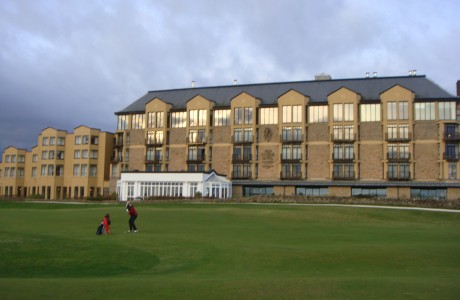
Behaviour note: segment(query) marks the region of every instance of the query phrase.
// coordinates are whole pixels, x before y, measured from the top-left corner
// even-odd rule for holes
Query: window
[[[80,174],[80,165],[73,165],[73,176],[79,176]]]
[[[328,188],[326,187],[296,187],[296,195],[315,196],[328,196]]]
[[[90,153],[90,158],[93,159],[97,159],[98,157],[98,151],[96,150],[91,150]]]
[[[243,195],[245,196],[264,195],[272,195],[273,193],[273,186],[245,186],[244,188]]]
[[[47,137],[43,137],[42,144],[44,146],[48,146],[49,140],[49,138]]]
[[[49,150],[49,159],[54,159],[55,157],[55,151],[51,150],[50,152]]]
[[[49,145],[52,146],[54,146],[56,143],[56,138],[54,137],[50,137],[49,141]]]
[[[82,157],[83,159],[87,159],[88,157],[88,150],[82,150],[81,153],[82,153]]]
[[[81,176],[87,176],[87,165],[83,164],[85,165],[81,165]]]
[[[293,106],[283,106],[282,109],[283,116],[282,117],[282,121],[283,123],[287,123],[296,122],[294,123],[302,122],[302,106],[300,105],[295,105]]]
[[[25,156],[23,155],[18,155],[18,163],[24,163],[25,161]]]
[[[164,112],[149,112],[148,115],[148,128],[159,128],[164,127]]]
[[[74,150],[74,159],[79,159],[81,157],[80,154],[81,153],[80,150]]]
[[[99,143],[99,137],[97,136],[91,136],[91,144],[94,145],[98,145]]]
[[[185,128],[186,126],[187,112],[183,111],[185,112],[173,112],[171,115],[171,127],[174,128]]]
[[[455,162],[449,162],[448,165],[448,179],[451,180],[457,179],[457,163]]]
[[[80,145],[81,143],[81,136],[75,136],[75,143],[76,145]]]
[[[420,103],[416,103],[414,104],[415,114],[415,120],[435,120],[435,103],[433,102],[424,102]]]
[[[47,165],[41,165],[41,176],[46,176],[47,172]]]
[[[440,200],[445,200],[447,197],[447,189],[443,188],[437,188],[439,189],[434,188],[430,189],[431,188],[411,188],[410,192],[411,196],[411,198],[423,200],[429,199]]]
[[[128,128],[128,115],[119,115],[117,119],[117,130],[127,130]]]
[[[229,109],[225,109],[227,110],[216,110],[212,113],[214,113],[214,126],[226,126],[230,125],[230,118],[231,110]]]
[[[37,154],[33,154],[32,159],[33,162],[37,162],[38,160],[38,155]]]
[[[89,176],[95,177],[97,174],[97,166],[95,165],[90,165],[89,174]]]
[[[341,103],[339,104],[334,104],[333,107],[333,120],[336,121],[354,121],[353,103],[347,103],[343,104]]]
[[[386,188],[352,188],[352,196],[357,197],[363,196],[366,197],[373,197],[384,198],[387,196],[387,192]]]
[[[64,174],[64,166],[62,165],[56,165],[56,176],[63,176]]]
[[[309,109],[309,122],[312,123],[323,123],[328,121],[328,107],[327,105],[323,105],[321,106],[310,106]]]
[[[403,101],[397,102],[392,101],[387,103],[387,120],[396,120],[398,119],[403,120],[407,120],[409,116],[408,111],[408,103],[407,101]]]
[[[65,138],[63,137],[58,137],[57,140],[57,145],[60,146],[64,146],[65,144]]]
[[[361,122],[372,122],[381,121],[381,115],[380,104],[362,104],[360,107],[361,110],[360,119]]]
[[[233,136],[233,140],[235,143],[242,142],[243,140],[243,136],[242,132],[243,132],[241,128],[236,128],[235,127]]]
[[[189,126],[206,126],[207,122],[207,110],[190,110],[189,115]]]
[[[44,160],[48,159],[48,151],[42,151],[42,160]]]
[[[238,107],[234,109],[234,125],[251,124],[253,123],[253,108],[249,107],[241,108],[243,107]]]
[[[31,177],[36,177],[37,175],[37,168],[36,167],[32,167],[32,170]]]
[[[82,135],[82,144],[87,145],[89,144],[89,137],[88,135],[84,135],[83,137]]]
[[[133,114],[131,118],[131,129],[143,129],[145,128],[144,117],[145,119],[145,114]]]
[[[270,107],[266,108],[260,108],[260,124],[263,125],[274,124],[278,124],[278,108],[276,107]]]
[[[244,132],[243,130],[244,135],[243,138],[244,142],[253,142],[253,135],[252,128],[244,128]]]
[[[56,158],[60,160],[63,160],[64,158],[64,151],[57,151]]]
[[[438,103],[439,107],[439,120],[455,120],[456,118],[456,103],[454,102],[440,102]]]
[[[48,165],[48,176],[54,176],[54,165]]]

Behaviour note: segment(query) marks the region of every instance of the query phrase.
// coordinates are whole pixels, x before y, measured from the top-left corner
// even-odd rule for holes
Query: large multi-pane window
[[[189,113],[189,126],[206,126],[207,122],[207,110],[190,110]]]
[[[206,141],[206,130],[204,129],[191,129],[190,131],[189,129],[188,139],[188,143],[205,143]]]
[[[381,121],[381,111],[380,104],[361,104],[360,107],[360,121],[363,122],[374,122]]]
[[[450,101],[452,102],[440,102],[438,103],[439,107],[439,119],[442,120],[455,120],[456,118],[456,102]]]
[[[144,129],[145,127],[144,118],[145,120],[145,114],[134,114],[132,115],[131,124],[131,129]]]
[[[251,107],[238,107],[234,109],[234,125],[251,124],[253,123],[253,108]]]
[[[186,127],[187,113],[187,112],[183,111],[185,112],[172,112],[171,115],[171,128],[184,128]]]
[[[163,142],[163,135],[164,137],[163,131],[148,131],[147,134],[147,144],[162,144]]]
[[[128,115],[119,115],[117,119],[117,130],[124,130],[128,129]]]
[[[243,140],[243,130],[240,128],[234,128],[233,137],[233,142],[238,143],[238,142],[242,142]]]
[[[406,101],[394,102],[396,101],[391,101],[387,103],[387,120],[407,120],[409,117],[408,106],[408,102]]]
[[[354,116],[353,103],[342,103],[338,104],[334,104],[333,107],[333,121],[352,121],[354,120]]]
[[[431,188],[411,188],[410,192],[411,196],[411,198],[416,199],[428,199],[441,200],[445,200],[447,197],[447,189],[445,188],[437,188],[439,189],[434,188],[430,189]]]
[[[409,163],[389,163],[388,166],[388,179],[399,179],[406,180],[410,178],[410,167]]]
[[[422,102],[418,103],[414,103],[415,116],[415,120],[435,120],[435,102]]]
[[[233,164],[233,168],[232,177],[235,178],[248,178],[252,177],[251,164],[249,163],[239,163],[237,164]]]
[[[265,108],[260,108],[260,123],[261,125],[278,124],[278,108],[276,107],[267,107]]]
[[[230,124],[230,119],[231,111],[230,109],[227,109],[223,110],[214,110],[214,126],[229,126]]]
[[[206,160],[205,151],[205,147],[203,146],[189,146],[188,151],[188,160],[191,161],[202,161]]]
[[[387,126],[387,139],[390,140],[406,140],[410,138],[409,129],[409,124],[402,124],[398,125],[394,124],[390,124],[388,125]]]
[[[459,144],[457,143],[447,143],[446,142],[445,147],[444,159],[450,161],[455,161],[459,160]]]
[[[321,123],[328,122],[328,106],[326,105],[323,105],[319,106],[309,106],[309,122],[312,123]]]
[[[164,127],[164,112],[149,112],[148,115],[148,128],[159,128]]]
[[[302,178],[301,165],[300,163],[283,163],[281,166],[281,178],[284,179],[298,179]]]
[[[243,133],[244,134],[243,138],[244,142],[253,142],[253,133],[252,128],[244,128]]]
[[[409,144],[407,143],[388,143],[387,148],[387,158],[390,160],[406,160],[410,158]]]
[[[347,125],[343,126],[339,125],[335,125],[334,127],[333,125],[333,140],[336,141],[343,140],[347,141],[351,141],[355,140],[354,129],[354,125]]]
[[[284,160],[301,160],[302,156],[301,145],[296,144],[294,145],[284,145],[282,146],[282,150],[281,159]]]
[[[352,188],[352,196],[359,197],[359,196],[374,197],[381,197],[385,198],[387,195],[387,189],[385,188],[364,188],[358,187],[360,188]]]
[[[302,141],[302,131],[301,127],[283,127],[282,130],[282,140],[283,142],[296,141]]]
[[[354,177],[354,164],[352,163],[334,163],[333,168],[333,178],[336,179],[353,179]]]
[[[252,160],[252,147],[249,145],[245,145],[243,146],[239,145],[233,147],[233,158],[232,156],[233,161],[242,161],[240,160],[248,161]]]
[[[292,123],[290,122],[297,123],[302,122],[302,106],[300,105],[293,105],[291,106],[283,106],[282,109],[282,122],[285,123]]]
[[[457,162],[449,162],[448,165],[448,179],[453,180],[453,179],[457,179]]]
[[[315,196],[327,196],[328,194],[328,188],[326,187],[296,187],[296,195]]]
[[[149,161],[162,161],[162,147],[148,147],[146,153],[146,160]]]

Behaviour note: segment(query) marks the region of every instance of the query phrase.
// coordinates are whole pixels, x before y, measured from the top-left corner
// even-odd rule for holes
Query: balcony
[[[405,181],[410,180],[410,172],[387,172],[387,179],[390,180],[401,181]]]
[[[290,135],[291,136],[286,136],[280,135],[280,142],[283,143],[299,143],[303,142],[303,137],[298,135],[294,136]]]
[[[457,132],[445,132],[443,138],[444,141],[446,142],[455,143],[459,143],[460,141],[460,134]]]
[[[398,153],[387,153],[387,157],[388,161],[402,161],[407,162],[410,160],[411,156],[411,154],[409,153],[399,153],[399,156]]]
[[[207,142],[207,138],[205,137],[200,137],[196,136],[198,137],[187,137],[186,139],[186,143],[189,144],[206,144]]]
[[[150,157],[146,157],[145,162],[146,163],[161,163],[163,160],[164,159],[160,156],[154,156]]]
[[[145,145],[148,146],[162,146],[164,144],[164,140],[163,138],[159,139],[151,138],[146,138],[145,141]]]
[[[205,161],[206,159],[207,158],[203,155],[199,155],[195,157],[188,157],[187,161],[185,162],[190,163],[201,163]]]
[[[251,171],[245,172],[238,172],[233,171],[231,174],[232,179],[251,179],[252,177],[252,173]]]
[[[353,162],[355,158],[355,156],[354,154],[350,155],[342,155],[341,157],[335,156],[333,153],[332,155],[332,160],[335,162]]]
[[[292,172],[280,172],[280,179],[283,180],[301,180],[302,178],[302,173]]]
[[[331,140],[332,142],[341,143],[351,143],[355,141],[356,141],[356,134],[346,134],[344,133],[339,135],[333,134],[331,134]]]
[[[287,157],[282,154],[280,156],[280,160],[283,162],[299,162],[303,159],[302,158],[301,156],[297,157]]]
[[[235,144],[249,144],[254,143],[254,136],[244,138],[242,137],[238,137],[232,136],[232,143]]]
[[[459,161],[459,154],[457,153],[443,153],[443,159],[450,162],[455,162]]]
[[[114,144],[114,147],[123,147],[123,140],[116,140]]]
[[[385,140],[389,142],[407,142],[411,140],[412,140],[412,134],[413,133],[409,132],[406,134],[402,134],[398,132],[399,133],[393,134],[389,134],[387,131],[385,134]]]
[[[350,171],[352,172],[333,172],[332,177],[335,180],[355,180],[355,175],[354,171]]]
[[[232,161],[235,162],[247,162],[252,161],[252,154],[246,154],[242,155],[238,154],[234,154],[232,157]]]

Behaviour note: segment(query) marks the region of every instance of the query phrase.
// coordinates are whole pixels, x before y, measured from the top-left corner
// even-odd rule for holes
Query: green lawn
[[[137,204],[139,233],[126,233],[128,218],[122,204],[117,205],[89,204],[85,205],[18,203],[0,201],[0,299],[268,299],[460,299],[460,214],[452,213],[340,207],[232,204]],[[95,236],[95,230],[106,212],[111,213],[113,234],[109,236]]]

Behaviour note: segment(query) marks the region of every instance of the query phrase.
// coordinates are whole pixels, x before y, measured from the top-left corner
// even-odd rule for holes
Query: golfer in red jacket
[[[135,223],[134,223],[138,215],[137,212],[134,207],[129,200],[128,202],[127,200],[126,209],[127,213],[130,215],[129,224],[129,228],[130,228],[128,232],[133,232],[137,233],[138,231],[136,226]]]
[[[109,228],[111,224],[110,215],[108,214],[106,214],[103,219],[102,222],[103,226],[104,225],[106,232],[106,234],[110,234],[110,230]]]

